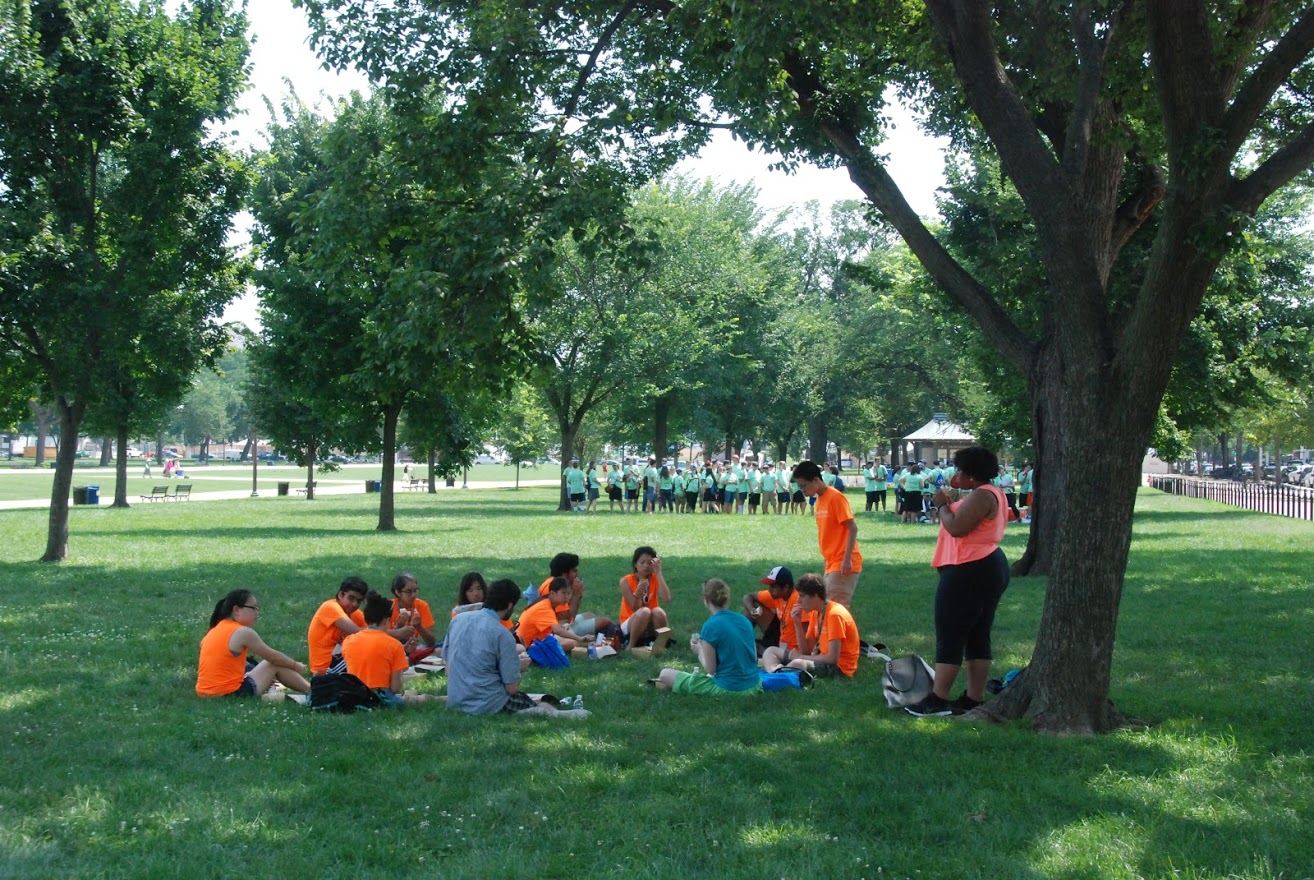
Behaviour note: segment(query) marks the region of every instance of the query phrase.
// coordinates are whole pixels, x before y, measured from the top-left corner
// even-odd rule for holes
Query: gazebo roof
[[[921,427],[902,438],[903,440],[917,442],[973,442],[976,438],[959,425],[945,420],[932,419]]]

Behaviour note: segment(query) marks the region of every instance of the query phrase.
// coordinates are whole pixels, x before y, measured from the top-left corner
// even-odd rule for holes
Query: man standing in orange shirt
[[[850,506],[844,494],[823,481],[820,466],[806,459],[793,469],[792,479],[806,496],[815,498],[815,513],[819,544],[825,562],[824,575],[826,593],[830,600],[850,609],[862,564],[862,558],[857,542],[857,523]]]

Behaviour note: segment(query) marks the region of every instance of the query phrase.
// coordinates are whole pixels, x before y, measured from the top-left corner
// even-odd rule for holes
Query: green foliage
[[[231,116],[246,79],[245,17],[223,0],[203,0],[170,17],[159,3],[71,2],[7,3],[0,12],[0,226],[5,230],[0,265],[0,350],[13,351],[40,375],[45,397],[59,405],[62,435],[76,438],[87,415],[94,429],[143,428],[179,397],[199,364],[212,361],[227,340],[216,320],[225,303],[240,291],[242,268],[225,244],[233,216],[241,207],[246,188],[245,169],[213,130]],[[67,519],[64,498],[72,456],[62,456],[51,516],[47,559],[66,555]]]

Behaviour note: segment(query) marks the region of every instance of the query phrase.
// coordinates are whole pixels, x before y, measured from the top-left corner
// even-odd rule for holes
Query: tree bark
[[[112,506],[118,508],[128,508],[129,504],[127,499],[128,437],[128,428],[126,422],[120,424],[118,428],[117,445],[118,452],[115,464],[115,472],[116,476],[114,500]]]
[[[653,404],[654,412],[654,433],[653,450],[660,464],[665,461],[669,442],[668,438],[670,414],[673,404],[669,394],[663,394],[656,397]]]
[[[432,448],[428,452],[427,456],[428,472],[427,482],[428,482],[427,490],[428,494],[436,494],[436,481],[437,453],[436,449]]]
[[[46,550],[40,561],[45,562],[59,562],[67,558],[69,530],[69,502],[73,471],[76,458],[77,437],[86,406],[81,402],[71,403],[60,397],[56,402],[59,414],[61,435],[64,441],[58,446],[48,521],[48,534]],[[39,437],[40,448],[44,446],[44,437]]]
[[[29,402],[29,408],[33,414],[36,430],[36,443],[34,464],[35,468],[41,468],[45,462],[45,451],[49,425],[49,416],[45,407],[34,400]]]
[[[399,404],[388,407],[384,411],[383,454],[379,506],[379,519],[377,530],[384,531],[395,530],[394,486],[395,460],[397,444],[397,425],[402,408]]]
[[[101,439],[101,449],[99,466],[106,467],[110,466],[112,459],[112,438],[106,436]]]
[[[577,434],[582,418],[582,414],[579,418],[572,420],[563,419],[559,418],[559,427],[561,434],[561,460],[559,464],[559,477],[560,483],[559,502],[558,511],[572,511],[571,501],[564,476],[564,472],[572,455]]]
[[[828,421],[824,415],[819,414],[810,419],[808,425],[808,442],[809,448],[808,452],[809,458],[820,466],[826,463],[828,443]]]
[[[307,455],[307,474],[305,487],[306,491],[306,500],[311,501],[315,500],[315,464],[317,452],[319,445],[313,438],[308,442]]]

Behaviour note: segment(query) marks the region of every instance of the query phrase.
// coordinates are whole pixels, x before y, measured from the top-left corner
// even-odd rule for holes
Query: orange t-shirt
[[[521,642],[528,647],[535,639],[542,638],[551,633],[552,627],[558,624],[557,614],[550,601],[545,599],[533,604],[520,615],[517,632]]]
[[[816,640],[815,653],[824,655],[828,652],[831,641],[838,639],[841,643],[837,665],[844,675],[851,676],[855,673],[858,665],[860,646],[860,638],[857,627],[848,609],[837,603],[827,601],[823,618],[818,635],[818,619],[821,615],[814,615],[807,631],[807,637]]]
[[[659,605],[659,591],[655,583],[650,580],[647,604],[647,608],[656,609]],[[628,603],[622,598],[620,604],[619,621],[623,625],[633,613]],[[636,574],[632,573],[623,578],[627,583],[630,593],[634,593],[638,589],[639,580]]]
[[[815,514],[820,549],[825,561],[825,573],[838,572],[841,568],[848,537],[848,529],[844,524],[855,519],[845,495],[832,487],[828,487],[816,497]],[[852,557],[852,570],[856,573],[861,571],[862,557],[855,539]]]
[[[358,609],[349,616],[335,597],[321,604],[309,626],[307,637],[311,672],[316,673],[326,672],[332,662],[333,649],[344,639],[344,635],[335,622],[346,617],[363,629],[366,625],[363,613]]]
[[[348,672],[358,678],[368,687],[374,689],[391,688],[392,674],[406,669],[408,664],[404,648],[399,640],[378,629],[366,629],[346,637],[342,644],[342,653]]]
[[[419,622],[421,626],[430,629],[434,626],[435,621],[429,605],[425,600],[416,599],[413,606],[414,610],[419,612]],[[394,597],[388,629],[398,629],[398,620],[400,608],[399,600]],[[408,621],[408,625],[414,625],[414,621]]]
[[[245,648],[235,657],[229,647],[232,635],[241,625],[231,618],[219,621],[201,640],[196,688],[198,696],[221,696],[231,694],[240,688],[244,679],[247,652]]]
[[[791,614],[791,610],[798,600],[798,591],[791,591],[790,595],[784,599],[777,599],[772,596],[769,590],[760,590],[756,597],[759,604],[772,610],[776,615],[780,625],[780,644],[791,649],[797,648],[797,640]]]
[[[570,601],[554,606],[554,610],[557,614],[560,621],[569,624],[573,622],[570,618]],[[538,595],[545,599],[548,595],[551,583],[556,577],[550,576],[540,584]]]

